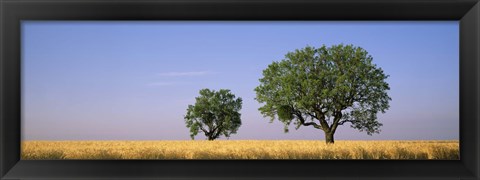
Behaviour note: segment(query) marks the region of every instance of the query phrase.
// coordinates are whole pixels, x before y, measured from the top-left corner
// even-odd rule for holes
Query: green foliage
[[[278,62],[272,62],[263,72],[263,76],[260,80],[260,85],[255,88],[257,101],[264,104],[258,110],[266,117],[270,117],[272,122],[278,116],[278,120],[284,123],[286,132],[288,131],[288,126],[293,122],[297,129],[301,126],[312,126],[317,129],[321,129],[327,133],[335,133],[337,126],[346,123],[350,123],[351,127],[365,132],[370,135],[380,132],[381,123],[377,122],[377,112],[384,113],[389,107],[390,98],[387,93],[389,86],[385,81],[388,76],[384,74],[383,70],[372,63],[373,58],[361,47],[340,44],[329,47],[324,46],[316,48],[310,46],[287,53],[284,59]]]
[[[242,100],[240,97],[236,98],[229,90],[223,89],[216,91],[208,89],[199,90],[200,96],[196,98],[195,105],[189,105],[187,109],[187,113],[184,118],[187,126],[190,130],[190,135],[192,139],[201,131],[204,133],[208,140],[212,140],[217,139],[221,134],[228,138],[231,134],[235,134],[241,125],[241,115],[239,112],[242,107]]]

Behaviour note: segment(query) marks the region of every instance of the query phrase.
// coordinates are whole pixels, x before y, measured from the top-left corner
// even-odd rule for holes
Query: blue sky
[[[277,121],[271,123],[256,110],[262,105],[254,100],[255,94],[253,90],[259,83],[262,71],[269,64],[283,59],[286,53],[308,45],[318,47],[324,44],[328,46],[343,43],[364,47],[372,56],[374,62],[390,76],[386,81],[390,84],[391,108],[385,113],[378,116],[380,122],[384,124],[381,133],[369,136],[346,125],[339,127],[334,137],[338,140],[422,139],[459,139],[459,27],[457,21],[366,22],[320,22],[276,22],[166,21],[115,22],[109,21],[22,21],[22,138],[28,140],[189,140],[189,132],[184,123],[183,117],[189,104],[193,104],[199,90],[203,88],[217,89],[224,88],[243,98],[242,120],[243,124],[236,135],[232,135],[231,139],[324,139],[323,131],[305,126],[284,134],[282,124]],[[200,134],[195,139],[205,139]]]

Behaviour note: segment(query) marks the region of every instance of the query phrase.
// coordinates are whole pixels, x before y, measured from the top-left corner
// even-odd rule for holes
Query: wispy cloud
[[[164,76],[174,77],[185,76],[200,76],[209,74],[213,74],[212,72],[208,71],[193,71],[189,72],[174,72],[160,73],[157,75]]]

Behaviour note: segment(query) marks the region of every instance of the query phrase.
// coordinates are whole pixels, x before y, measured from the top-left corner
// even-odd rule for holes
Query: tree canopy
[[[377,112],[385,113],[389,106],[390,98],[387,93],[390,88],[386,81],[388,77],[381,68],[376,66],[372,61],[373,59],[365,49],[352,45],[345,45],[341,44],[329,47],[323,46],[319,48],[309,46],[287,53],[282,61],[271,63],[263,72],[263,76],[260,80],[260,85],[255,88],[257,101],[264,104],[258,110],[266,117],[270,117],[270,123],[276,119],[285,124],[285,132],[288,132],[288,126],[293,122],[297,130],[302,126],[310,126],[324,131],[327,143],[334,143],[333,136],[338,126],[350,123],[351,127],[365,132],[369,135],[380,132],[381,123],[377,121]]]
[[[217,91],[206,89],[199,90],[200,96],[196,97],[196,101],[194,105],[189,105],[185,117],[184,117],[186,125],[190,130],[190,135],[193,140],[200,131],[204,133],[208,140],[213,140],[219,138],[219,136],[223,135],[228,138],[231,134],[235,134],[241,125],[241,115],[239,112],[242,107],[242,100],[240,97],[236,98],[228,89],[221,89]]]

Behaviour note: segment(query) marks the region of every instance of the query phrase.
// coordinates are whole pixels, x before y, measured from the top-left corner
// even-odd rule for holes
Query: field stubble
[[[304,140],[219,140],[211,141],[188,140],[184,141],[26,141],[22,142],[22,150],[21,157],[25,160],[80,159],[201,159],[319,159],[436,159],[459,160],[459,141],[453,141],[343,141],[339,140],[332,145],[327,145],[324,141]]]

